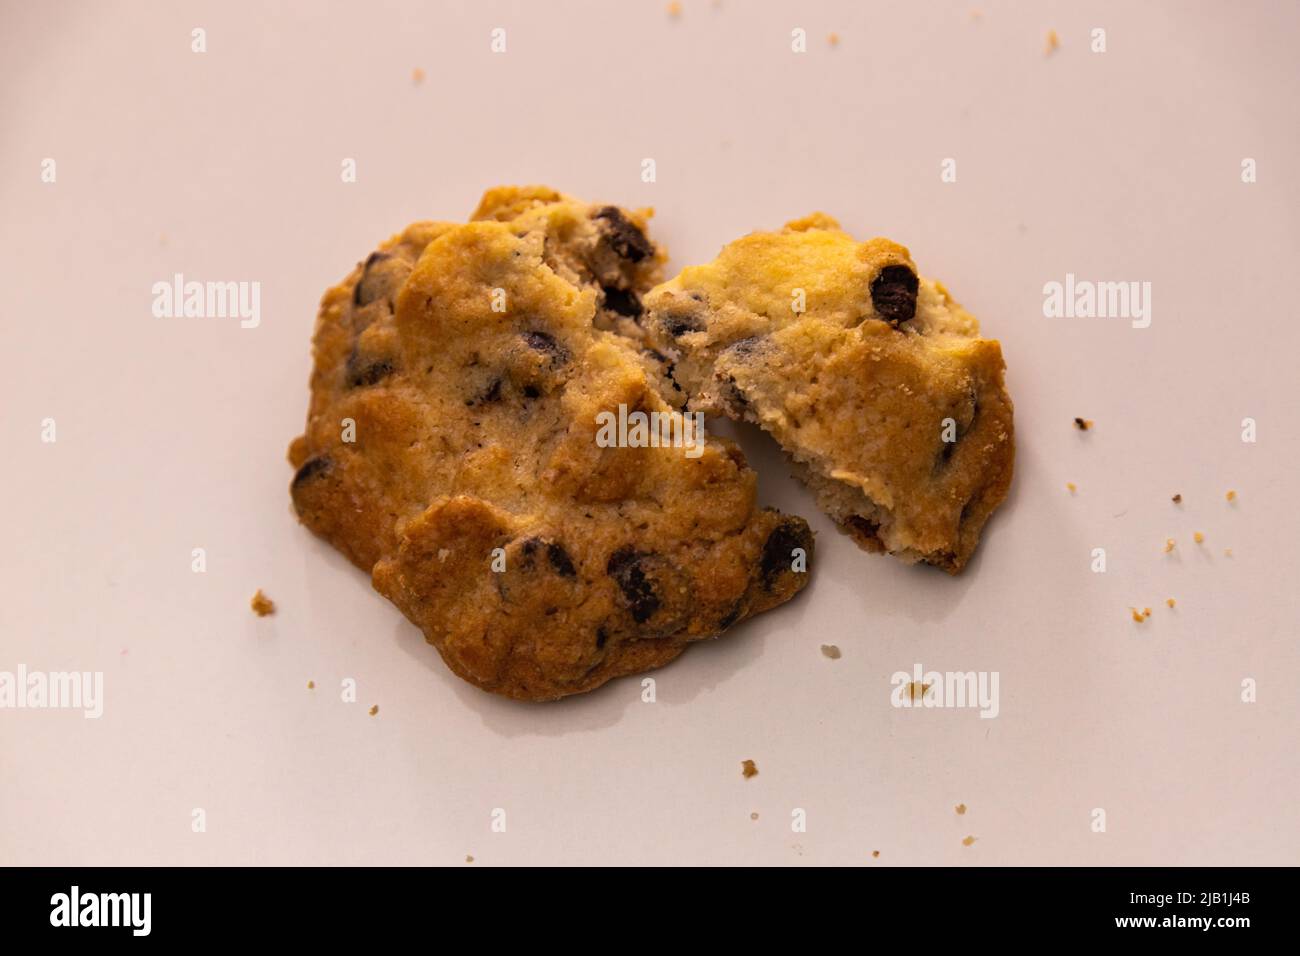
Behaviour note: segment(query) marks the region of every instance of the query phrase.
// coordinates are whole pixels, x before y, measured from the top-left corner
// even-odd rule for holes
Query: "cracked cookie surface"
[[[866,551],[887,551],[908,562],[923,561],[957,574],[967,563],[989,517],[1005,497],[1011,480],[1014,455],[1012,404],[1004,386],[1004,365],[999,342],[980,338],[978,324],[938,282],[919,277],[907,249],[884,238],[858,243],[829,216],[814,214],[775,232],[757,232],[727,245],[713,263],[689,268],[646,295],[643,325],[649,343],[675,363],[674,378],[689,394],[689,408],[757,423],[786,450],[825,512]]]
[[[469,224],[417,223],[387,242],[323,297],[315,338],[307,431],[290,448],[293,502],[301,521],[372,575],[372,583],[421,629],[456,674],[484,689],[519,699],[545,700],[590,690],[613,678],[666,664],[688,646],[791,598],[806,582],[813,537],[804,520],[755,506],[755,477],[735,444],[710,436],[695,459],[675,447],[600,447],[597,414],[625,408],[671,415],[655,365],[633,339],[613,332],[656,279],[663,254],[646,236],[644,215],[610,206],[589,205],[541,187],[489,190]]]

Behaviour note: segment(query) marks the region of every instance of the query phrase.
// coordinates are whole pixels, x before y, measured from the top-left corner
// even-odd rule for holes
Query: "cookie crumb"
[[[373,717],[377,715],[379,709],[378,705],[373,705],[369,710],[369,715]]]
[[[1131,607],[1130,610],[1133,621],[1137,623],[1142,623],[1147,619],[1137,608]]]
[[[1177,493],[1172,496],[1171,501],[1176,504],[1182,504],[1182,497],[1181,493]]]
[[[1069,492],[1073,495],[1077,493],[1077,486],[1072,482],[1067,482],[1066,486]]]
[[[466,863],[473,863],[475,858],[471,855],[466,855],[465,860]]]
[[[418,84],[422,83],[426,75],[424,70],[418,67],[412,69],[411,77],[414,84]]]
[[[837,645],[830,644],[823,644],[820,649],[822,654],[829,659],[836,660],[841,658],[841,652]]]
[[[965,804],[961,803],[954,808],[956,813],[959,815],[965,815],[967,808]]]
[[[276,608],[274,602],[265,595],[261,589],[258,589],[250,601],[250,607],[260,618],[275,613]]]
[[[1088,420],[1080,417],[1074,417],[1074,423],[1077,429],[1082,431],[1086,431],[1091,429],[1095,423],[1091,420]]]
[[[932,684],[921,684],[920,682],[912,681],[907,686],[909,697],[913,702],[924,697],[928,692]]]
[[[681,3],[673,1],[667,4],[666,10],[669,17],[674,18],[680,17],[683,9]]]
[[[963,846],[969,847],[973,845],[977,838],[973,835],[969,835],[962,840]]]
[[[873,850],[872,853],[872,857],[875,858],[879,858],[880,854],[880,850]]]
[[[1148,618],[1152,615],[1152,610],[1150,607],[1146,607],[1143,611],[1144,618]]]
[[[755,821],[759,819],[759,812],[751,812],[750,816],[750,820]]]
[[[836,47],[839,43],[840,39],[838,33],[833,32],[828,35],[827,40],[831,47]]]
[[[1237,494],[1235,490],[1228,490],[1225,495],[1227,502],[1233,502],[1237,499]]]
[[[1173,609],[1176,605],[1175,599],[1171,597],[1166,600],[1166,604],[1168,608]]]
[[[1175,549],[1176,543],[1175,538],[1167,538],[1165,543],[1164,550],[1166,554],[1171,552]]]
[[[314,690],[316,686],[314,680],[309,680],[307,683],[307,689]]]
[[[1233,556],[1233,552],[1231,548],[1224,548],[1224,556],[1229,558]]]
[[[1193,538],[1196,543],[1200,544],[1204,542],[1205,538],[1204,534],[1199,531],[1193,533]]]
[[[752,778],[758,774],[758,770],[755,763],[752,759],[747,759],[742,761],[742,774],[745,779]]]
[[[1058,33],[1054,29],[1050,29],[1046,34],[1045,47],[1045,55],[1050,55],[1056,51],[1060,46],[1060,39]]]

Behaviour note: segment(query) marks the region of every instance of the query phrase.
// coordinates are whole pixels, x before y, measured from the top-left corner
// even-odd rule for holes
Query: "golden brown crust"
[[[372,574],[373,584],[423,630],[455,673],[486,690],[526,700],[554,699],[667,663],[693,641],[717,635],[742,619],[786,601],[805,585],[813,541],[806,522],[755,506],[755,476],[734,444],[710,436],[698,458],[673,447],[601,447],[596,414],[624,407],[670,414],[659,383],[634,340],[597,328],[597,313],[613,282],[636,296],[647,289],[664,255],[645,238],[643,217],[612,207],[590,206],[541,187],[492,189],[469,224],[422,223],[393,238],[323,298],[316,334],[311,404],[306,433],[291,444],[292,497],[302,522]]]

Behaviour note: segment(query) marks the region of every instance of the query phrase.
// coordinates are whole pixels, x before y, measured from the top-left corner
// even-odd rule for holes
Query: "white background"
[[[660,3],[239,4],[3,3],[0,23],[0,299],[6,359],[0,385],[0,669],[103,671],[106,701],[98,722],[69,711],[0,710],[0,863],[544,863],[1151,864],[1297,863],[1297,683],[1296,316],[1300,10],[1295,3],[685,3],[677,19]],[[658,703],[643,704],[635,678],[551,706],[509,703],[461,683],[361,572],[294,522],[284,450],[304,424],[311,330],[320,294],[381,240],[417,218],[464,219],[489,185],[540,181],[589,199],[658,208],[652,231],[678,267],[711,258],[725,241],[821,208],[858,235],[896,238],[1003,342],[1016,409],[1017,479],[961,578],[861,553],[820,515],[763,435],[743,434],[765,500],[808,517],[819,534],[815,578],[804,596],[657,672]],[[192,279],[261,282],[262,326],[242,331],[235,320],[154,319],[150,286],[178,272]],[[924,668],[1000,672],[1001,714],[891,708],[891,673]],[[1042,286],[1066,276],[1153,283],[1153,322],[1044,318]],[[255,618],[247,600],[261,586],[280,607],[275,617]],[[507,54],[488,51],[494,26],[507,28]],[[1107,29],[1107,53],[1089,52],[1091,28]],[[191,53],[191,28],[207,29],[207,53]],[[1241,183],[1242,158],[1257,159],[1258,183]],[[958,182],[939,181],[943,158],[958,160]],[[356,158],[359,182],[340,182],[343,158]],[[358,703],[338,699],[345,677],[359,682]],[[1242,418],[1258,421],[1258,443],[1241,442]],[[658,182],[640,182],[642,158],[657,160]],[[793,28],[807,29],[808,52],[790,52]],[[208,552],[207,574],[190,572],[194,547]],[[1244,678],[1258,681],[1258,703],[1240,702]],[[1089,571],[1095,547],[1107,549],[1108,572]],[[57,443],[40,442],[43,418],[57,420]],[[489,831],[493,808],[507,811],[506,833]],[[807,833],[791,832],[792,809],[807,811]],[[57,160],[57,183],[39,179],[45,157]],[[206,810],[207,832],[191,832],[192,809]],[[1107,832],[1091,832],[1093,808],[1105,808]],[[1139,626],[1128,606],[1154,609]]]

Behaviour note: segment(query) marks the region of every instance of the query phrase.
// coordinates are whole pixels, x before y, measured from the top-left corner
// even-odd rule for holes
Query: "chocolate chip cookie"
[[[968,562],[986,521],[1008,493],[1014,458],[1012,404],[1003,384],[1004,365],[999,342],[980,338],[978,324],[937,281],[920,278],[906,248],[883,238],[857,243],[830,217],[816,213],[777,232],[758,232],[727,245],[713,263],[688,269],[646,295],[643,328],[652,346],[675,362],[674,379],[690,395],[689,408],[756,423],[773,436],[794,461],[800,475],[815,492],[820,506],[866,551],[886,551],[908,562],[923,561],[957,574]]]
[[[301,521],[372,575],[372,583],[421,629],[456,674],[486,690],[527,701],[555,699],[670,662],[691,642],[714,636],[752,615],[787,601],[805,585],[814,546],[805,521],[755,506],[755,477],[735,444],[709,435],[693,457],[680,447],[598,443],[598,415],[620,410],[681,417],[660,397],[664,385],[635,338],[612,330],[639,317],[641,297],[656,279],[664,255],[646,236],[644,215],[607,205],[592,205],[538,187],[492,189],[467,224],[419,222],[385,243],[324,296],[316,330],[307,431],[290,448],[292,499]]]

